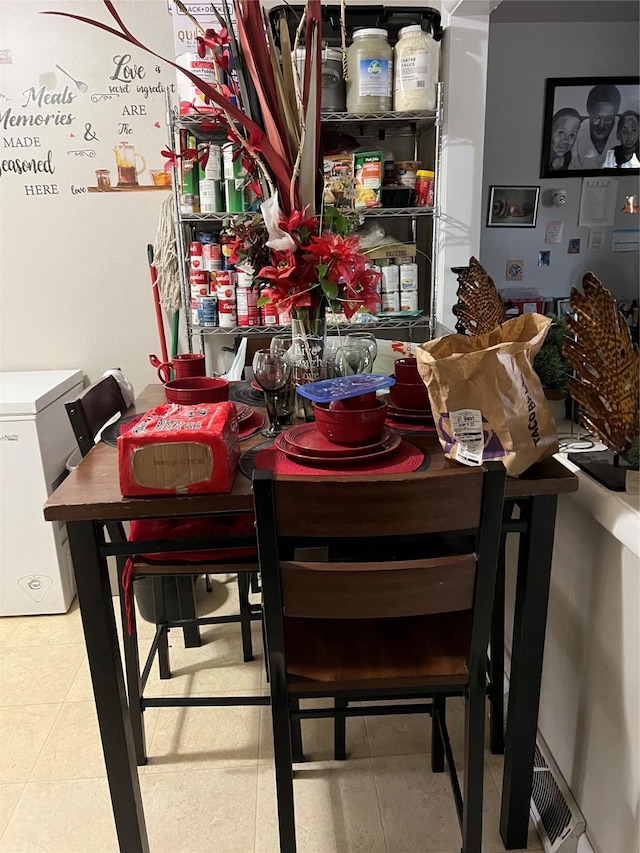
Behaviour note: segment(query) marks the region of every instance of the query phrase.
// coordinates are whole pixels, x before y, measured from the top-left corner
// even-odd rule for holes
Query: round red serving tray
[[[388,438],[391,431],[385,427],[378,438],[372,441],[361,444],[348,446],[335,444],[328,439],[320,432],[315,423],[309,423],[292,427],[286,431],[286,441],[303,454],[318,457],[350,457],[378,449]]]
[[[287,441],[288,431],[277,436],[274,443],[275,447],[283,452],[288,458],[301,463],[312,463],[316,465],[331,465],[340,466],[351,462],[355,464],[382,457],[394,451],[400,444],[402,440],[400,435],[391,430],[387,430],[388,435],[377,448],[358,453],[356,448],[346,448],[347,454],[340,456],[333,456],[315,455],[308,452],[304,453]]]

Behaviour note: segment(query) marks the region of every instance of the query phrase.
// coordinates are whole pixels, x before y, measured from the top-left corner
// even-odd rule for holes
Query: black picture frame
[[[638,115],[640,111],[640,77],[581,77],[577,78],[548,78],[546,83],[540,178],[629,175],[640,175],[640,157],[637,131],[635,135],[635,145],[628,145],[638,127]],[[559,136],[557,140],[552,140],[555,118]],[[602,134],[608,129],[608,134],[603,141]],[[624,134],[625,147],[619,134]]]
[[[540,186],[508,186],[490,185],[489,190],[487,217],[487,227],[534,228],[536,224],[538,204],[540,190]]]

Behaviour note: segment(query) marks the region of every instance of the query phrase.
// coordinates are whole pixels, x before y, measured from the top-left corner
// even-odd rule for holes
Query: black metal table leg
[[[148,853],[149,847],[136,763],[136,756],[116,630],[116,626],[106,561],[99,553],[99,525],[93,522],[69,522],[67,526],[90,669],[114,816],[120,849],[129,853]]]
[[[490,711],[490,749],[493,754],[504,754],[504,652],[505,596],[506,542],[507,533],[502,530],[493,605],[490,641],[491,650],[489,675],[490,679],[489,703]],[[503,510],[503,526],[511,519],[513,508],[512,501],[506,501]]]
[[[539,702],[552,557],[557,496],[533,496],[520,505],[527,522],[527,531],[521,535],[518,562],[511,668],[500,823],[500,833],[506,849],[526,848],[531,794]]]

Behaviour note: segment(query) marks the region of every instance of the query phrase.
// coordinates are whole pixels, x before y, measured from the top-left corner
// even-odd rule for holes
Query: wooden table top
[[[232,491],[222,494],[138,497],[123,497],[120,492],[116,448],[99,442],[51,495],[44,506],[44,516],[47,521],[117,520],[183,515],[195,515],[220,511],[251,511],[253,507],[250,479],[238,470]],[[507,477],[506,496],[511,498],[568,493],[578,490],[577,476],[555,459],[550,458],[534,466],[518,478]],[[445,471],[454,477],[463,477],[473,470],[446,459],[435,436],[416,434],[406,438],[430,454],[431,462],[427,470],[410,476],[427,479]],[[141,413],[166,402],[162,385],[158,383],[147,386],[127,414]],[[240,443],[241,452],[246,452],[266,440],[259,434]],[[406,474],[382,475],[360,475],[362,479],[375,479],[379,476],[392,479],[405,478]]]

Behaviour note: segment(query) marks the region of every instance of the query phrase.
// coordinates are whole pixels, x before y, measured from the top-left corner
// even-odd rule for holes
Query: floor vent
[[[531,805],[531,816],[546,853],[576,853],[579,838],[585,831],[586,826],[585,821],[546,745],[538,732],[536,743]],[[505,696],[505,724],[507,718],[508,690]]]

